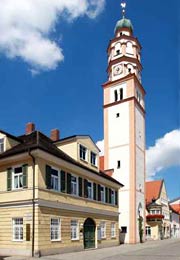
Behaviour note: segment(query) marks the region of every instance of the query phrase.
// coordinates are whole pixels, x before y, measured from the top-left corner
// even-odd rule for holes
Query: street
[[[141,244],[133,245],[122,245],[117,247],[86,251],[74,253],[64,254],[54,256],[50,256],[42,257],[41,259],[48,259],[71,260],[85,260],[83,259],[90,260],[145,260],[180,260],[180,239],[173,240],[169,239],[169,240],[156,241],[152,241]]]
[[[130,245],[122,245],[120,246],[101,249],[94,250],[90,250],[78,252],[55,255],[40,257],[41,260],[82,260],[86,259],[87,260],[180,260],[180,239],[166,239],[168,240],[154,241],[150,241],[142,244]],[[16,257],[5,257],[0,259],[13,260],[31,260],[34,258]]]

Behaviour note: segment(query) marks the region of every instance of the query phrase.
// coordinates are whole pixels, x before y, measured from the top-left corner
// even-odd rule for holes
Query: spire
[[[121,4],[122,10],[122,15],[123,19],[125,19],[126,7],[126,2],[123,1]]]

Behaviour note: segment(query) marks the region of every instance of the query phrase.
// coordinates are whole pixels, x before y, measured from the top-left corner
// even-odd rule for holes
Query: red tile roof
[[[159,197],[163,181],[164,180],[158,180],[156,181],[152,181],[146,182],[146,204],[147,204],[151,203],[153,199],[157,200]]]
[[[104,171],[104,156],[100,156],[99,159],[99,163],[100,171]]]
[[[180,214],[180,204],[171,204],[170,206],[176,213]]]

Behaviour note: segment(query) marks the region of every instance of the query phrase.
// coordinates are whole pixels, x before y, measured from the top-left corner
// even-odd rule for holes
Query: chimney
[[[35,131],[35,124],[30,122],[31,123],[27,123],[26,126],[26,135],[30,134]]]
[[[53,129],[52,128],[50,137],[52,141],[58,141],[60,138],[60,133],[58,129]]]

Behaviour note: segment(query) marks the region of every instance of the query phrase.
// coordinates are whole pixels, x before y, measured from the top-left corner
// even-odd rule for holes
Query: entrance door
[[[86,249],[91,248],[95,248],[95,227],[96,229],[95,222],[90,218],[88,218],[84,223],[84,248]]]

